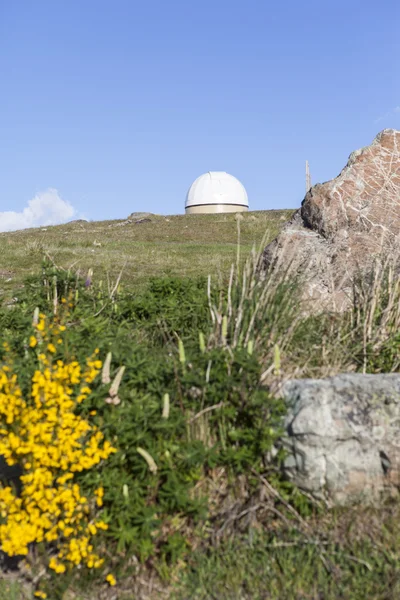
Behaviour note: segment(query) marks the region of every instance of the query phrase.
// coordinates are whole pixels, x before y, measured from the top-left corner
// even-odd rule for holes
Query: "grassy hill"
[[[225,273],[236,256],[237,240],[237,222],[234,214],[215,215],[185,215],[167,216],[153,215],[150,222],[127,222],[123,220],[95,222],[78,221],[63,225],[0,234],[0,285],[3,293],[10,293],[25,275],[37,270],[44,253],[48,253],[58,266],[66,268],[72,265],[83,272],[90,268],[94,270],[96,278],[103,278],[108,272],[113,279],[125,265],[123,281],[128,288],[134,285],[142,286],[149,277],[168,273],[186,276]],[[245,213],[240,225],[242,254],[246,255],[254,243],[259,245],[264,235],[271,241],[294,210],[271,210]]]

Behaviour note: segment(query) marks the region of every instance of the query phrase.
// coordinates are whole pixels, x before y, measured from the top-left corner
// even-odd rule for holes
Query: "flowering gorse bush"
[[[259,485],[258,472],[265,474],[264,459],[279,433],[283,407],[259,384],[261,371],[256,352],[249,352],[249,346],[231,349],[207,344],[212,320],[207,318],[208,295],[198,282],[156,281],[142,294],[118,293],[118,303],[111,300],[101,285],[85,287],[78,277],[45,265],[41,275],[28,281],[12,309],[0,306],[0,336],[9,342],[1,378],[0,423],[5,433],[0,453],[22,470],[21,494],[8,484],[9,499],[3,502],[3,526],[0,542],[16,552],[33,542],[43,540],[36,551],[29,551],[31,566],[51,565],[35,595],[60,600],[71,585],[97,597],[97,584],[113,586],[131,576],[155,568],[164,579],[171,581],[196,546],[207,543],[211,532],[218,529],[226,509],[220,509],[221,498],[225,498],[229,478],[233,484],[228,493],[236,497],[235,475],[240,475],[251,492]],[[95,503],[102,504],[109,531],[96,534],[101,514]],[[47,319],[36,310],[31,338],[32,313],[38,305],[42,313],[68,314],[68,318]],[[93,424],[98,426],[119,449],[113,452]],[[101,551],[103,537],[107,536],[107,549]],[[99,566],[104,556],[107,563],[100,569],[88,569]],[[13,524],[21,530],[14,536]],[[102,366],[98,356],[106,357]],[[13,435],[19,440],[14,448]]]
[[[19,385],[9,346],[4,344],[4,358],[0,368],[0,452],[9,466],[18,465],[21,470],[19,491],[8,484],[0,485],[0,541],[2,550],[10,556],[28,554],[30,544],[42,542],[51,543],[54,549],[48,566],[57,573],[62,573],[70,567],[83,564],[90,568],[99,568],[104,561],[93,549],[93,538],[99,530],[108,528],[103,521],[95,518],[95,506],[102,507],[103,488],[96,489],[94,498],[90,500],[84,496],[75,478],[75,474],[93,467],[116,451],[99,430],[77,413],[76,408],[91,394],[91,386],[102,366],[97,349],[83,367],[76,361],[66,362],[56,359],[57,350],[63,342],[64,326],[56,316],[51,320],[41,313],[34,320],[34,332],[29,341],[30,351],[35,353],[37,362],[29,390],[25,395]]]

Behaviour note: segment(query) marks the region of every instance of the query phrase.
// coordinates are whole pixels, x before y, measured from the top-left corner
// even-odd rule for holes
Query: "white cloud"
[[[74,207],[68,202],[62,199],[56,189],[50,188],[45,191],[38,193],[34,198],[30,200],[25,208],[20,212],[10,211],[0,212],[0,232],[12,231],[34,227],[53,225],[68,221],[76,214]]]

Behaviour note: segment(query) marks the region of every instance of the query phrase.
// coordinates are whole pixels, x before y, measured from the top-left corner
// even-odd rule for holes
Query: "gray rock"
[[[128,225],[132,223],[133,222],[129,219],[127,220],[122,222],[116,223],[111,223],[109,226],[108,224],[108,228],[120,227]]]
[[[133,212],[135,213],[131,213],[128,217],[127,220],[134,221],[136,221],[140,219],[150,218],[155,216],[157,216],[152,213],[146,212]]]
[[[373,375],[343,374],[322,380],[292,380],[283,385],[283,393],[288,409],[285,425],[286,433],[282,443],[288,452],[283,471],[295,484],[317,498],[324,499],[331,504],[347,504],[359,501],[373,503],[378,500],[385,491],[396,491],[400,481],[400,374]]]

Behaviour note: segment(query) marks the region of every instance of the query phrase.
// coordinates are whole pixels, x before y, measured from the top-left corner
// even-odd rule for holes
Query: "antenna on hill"
[[[306,161],[306,193],[310,190],[311,186],[311,177],[309,168],[309,164],[307,160]]]

